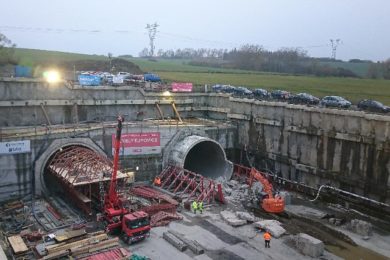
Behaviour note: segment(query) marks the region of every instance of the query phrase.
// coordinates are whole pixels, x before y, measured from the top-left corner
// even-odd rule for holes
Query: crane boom
[[[114,208],[118,206],[119,201],[118,196],[116,189],[117,180],[117,176],[119,157],[120,144],[121,140],[122,124],[124,122],[124,118],[122,116],[118,116],[117,121],[118,122],[116,130],[115,142],[114,149],[113,168],[109,190],[108,195],[106,199],[109,204]]]

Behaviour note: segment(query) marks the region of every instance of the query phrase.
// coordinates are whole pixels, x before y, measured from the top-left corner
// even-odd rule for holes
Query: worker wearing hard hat
[[[196,212],[198,208],[198,203],[194,200],[192,204],[192,208],[195,214],[196,214]]]
[[[161,185],[161,181],[160,177],[156,176],[158,177],[155,177],[154,181],[154,185],[156,186],[160,186]]]
[[[270,248],[270,246],[271,234],[267,231],[266,231],[263,236],[265,242],[265,246],[266,248]]]

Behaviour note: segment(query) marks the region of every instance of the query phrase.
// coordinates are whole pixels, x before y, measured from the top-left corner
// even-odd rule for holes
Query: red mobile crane
[[[143,211],[139,211],[131,212],[123,206],[123,202],[119,196],[116,189],[117,181],[117,176],[119,157],[120,144],[121,140],[122,124],[124,120],[123,116],[118,116],[117,121],[118,122],[116,132],[114,151],[113,170],[109,190],[105,195],[104,204],[104,219],[106,223],[106,228],[108,232],[116,232],[120,231],[123,240],[127,243],[131,243],[142,240],[150,235],[150,219],[148,214]]]

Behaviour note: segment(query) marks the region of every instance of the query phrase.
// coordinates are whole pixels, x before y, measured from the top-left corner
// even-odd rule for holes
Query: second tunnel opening
[[[225,173],[226,169],[226,161],[224,152],[221,147],[221,146],[214,142],[210,141],[203,141],[194,145],[188,152],[185,158],[184,163],[184,168],[188,170],[193,172],[198,173],[206,177],[212,178],[214,179],[219,177]]]

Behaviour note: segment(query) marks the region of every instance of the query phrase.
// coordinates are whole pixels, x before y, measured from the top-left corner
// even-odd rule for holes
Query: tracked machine
[[[255,203],[262,208],[265,212],[270,213],[283,213],[284,211],[285,203],[283,198],[277,194],[276,195],[272,185],[267,178],[264,173],[261,172],[252,167],[253,168],[249,168],[241,165],[236,164],[234,172],[235,176],[240,179],[244,179],[247,184],[252,188],[258,183],[262,186],[261,191],[256,191],[256,199]]]

